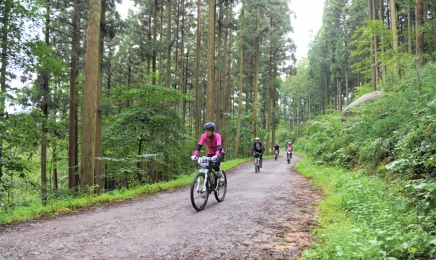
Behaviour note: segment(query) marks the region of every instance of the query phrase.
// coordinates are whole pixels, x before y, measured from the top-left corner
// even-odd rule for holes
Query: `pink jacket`
[[[222,143],[221,135],[217,133],[214,132],[212,136],[211,137],[213,138],[208,138],[206,134],[203,134],[201,137],[197,146],[197,148],[194,152],[194,156],[198,156],[200,149],[205,141],[208,148],[208,155],[217,155],[217,157],[220,153],[218,147],[221,147]],[[221,153],[224,153],[224,149],[223,150],[222,148]]]

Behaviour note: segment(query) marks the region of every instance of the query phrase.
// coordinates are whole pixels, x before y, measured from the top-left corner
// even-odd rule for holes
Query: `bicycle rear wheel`
[[[217,188],[214,192],[215,197],[218,202],[222,202],[224,199],[226,194],[227,186],[227,177],[224,171],[222,171],[222,175],[224,176],[224,183],[219,183]],[[219,181],[219,178],[217,178],[217,181]]]
[[[192,206],[193,206],[195,210],[200,211],[204,209],[207,203],[209,195],[209,188],[205,180],[205,174],[200,172],[194,178],[191,184],[190,194]]]

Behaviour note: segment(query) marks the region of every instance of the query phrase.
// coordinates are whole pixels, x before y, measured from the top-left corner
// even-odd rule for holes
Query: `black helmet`
[[[215,124],[212,122],[208,122],[204,124],[203,129],[205,130],[209,130],[214,131],[215,127]]]

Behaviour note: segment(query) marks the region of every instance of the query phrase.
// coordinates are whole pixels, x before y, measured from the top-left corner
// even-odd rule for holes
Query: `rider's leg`
[[[218,157],[218,162],[216,162],[216,165],[218,169],[216,172],[216,173],[218,177],[220,182],[223,183],[225,182],[225,179],[223,173],[222,175],[222,170],[220,166],[220,162],[224,159],[224,153],[221,153]]]

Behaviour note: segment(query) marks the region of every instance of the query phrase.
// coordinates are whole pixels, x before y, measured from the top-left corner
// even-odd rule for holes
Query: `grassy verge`
[[[57,200],[49,201],[45,206],[39,203],[32,204],[27,206],[19,206],[9,209],[0,209],[0,224],[18,222],[52,216],[66,213],[82,209],[88,207],[110,204],[123,201],[137,197],[157,193],[155,192],[171,190],[175,188],[190,185],[197,171],[193,171],[192,173],[180,176],[176,179],[168,182],[162,182],[135,187],[128,190],[117,190],[99,195],[84,196],[75,198],[71,197]],[[223,162],[221,166],[223,170],[228,170],[235,167],[240,164],[252,160],[252,158],[242,158]]]
[[[301,159],[295,168],[305,176],[313,179],[314,183],[322,188],[324,197],[317,206],[319,213],[317,219],[318,226],[313,232],[316,243],[309,249],[303,252],[302,259],[434,259],[436,238],[431,236],[421,225],[423,219],[413,211],[404,211],[399,202],[402,196],[399,191],[403,184],[399,181],[393,181],[389,182],[377,176],[371,176],[356,172],[347,172],[342,169],[315,165],[308,159]]]

